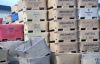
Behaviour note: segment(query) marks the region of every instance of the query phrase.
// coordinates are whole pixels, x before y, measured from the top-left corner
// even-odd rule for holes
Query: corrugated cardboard
[[[55,60],[50,61],[53,62],[50,64],[80,64],[80,62],[81,58],[79,53],[58,53],[54,55],[52,55],[53,57],[51,58]]]
[[[55,41],[55,43],[62,43],[60,42],[66,43],[73,42],[73,43],[78,41],[77,31],[60,31],[56,32],[50,32],[50,41]]]
[[[80,51],[83,52],[99,52],[100,48],[100,43],[98,42],[84,42],[80,43]]]
[[[76,31],[77,29],[77,20],[69,19],[71,20],[53,20],[49,22],[49,30],[59,31],[59,29],[62,29],[62,31]]]
[[[63,53],[70,52],[78,52],[78,43],[50,43],[50,48],[52,52],[61,53],[62,53],[65,52]]]
[[[99,30],[99,21],[96,19],[82,19],[84,20],[79,20],[79,30]]]

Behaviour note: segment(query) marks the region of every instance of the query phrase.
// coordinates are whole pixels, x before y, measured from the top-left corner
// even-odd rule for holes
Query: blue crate
[[[15,13],[11,15],[12,19],[12,23],[19,19],[18,13]]]

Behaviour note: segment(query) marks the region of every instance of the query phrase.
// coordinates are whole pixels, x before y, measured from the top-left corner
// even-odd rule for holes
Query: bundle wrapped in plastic
[[[36,58],[45,56],[51,53],[50,52],[50,51],[46,43],[44,38],[40,37],[35,37],[31,39],[32,40],[27,41],[27,43],[20,45],[17,49],[16,47],[16,52],[17,50],[20,57],[24,57],[27,58],[25,57],[30,58]]]

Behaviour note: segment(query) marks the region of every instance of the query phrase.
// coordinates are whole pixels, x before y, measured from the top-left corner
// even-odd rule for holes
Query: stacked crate
[[[98,1],[99,0],[78,0],[78,12],[79,26],[79,36],[80,48],[80,52],[92,52],[90,51],[94,52],[98,52],[100,50],[100,46],[99,43],[100,45],[99,40],[99,28],[98,13],[98,3],[97,5]]]
[[[48,13],[49,29],[49,39],[50,47],[51,51],[55,54],[52,55],[55,55],[51,57],[53,57],[51,62],[52,62],[51,64],[68,64],[66,63],[71,64],[80,64],[80,58],[79,60],[80,54],[76,52],[78,52],[78,38],[77,27],[78,29],[77,24],[77,15],[76,11],[77,13],[76,9],[77,11],[76,6],[76,0],[48,0]],[[78,59],[76,60],[72,59],[74,58]],[[67,58],[70,57],[70,60]],[[55,56],[55,60],[54,58]],[[56,63],[55,62],[56,60]]]
[[[20,0],[18,3],[18,12],[19,18],[18,22],[15,22],[15,24],[19,23],[20,24],[24,24],[24,40],[26,41],[30,39],[32,37],[44,37],[48,43],[48,28],[47,15],[46,0]]]

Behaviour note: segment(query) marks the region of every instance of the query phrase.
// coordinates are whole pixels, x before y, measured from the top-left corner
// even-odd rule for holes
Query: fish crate
[[[43,22],[45,21],[41,22],[43,21],[35,21],[33,22],[24,22],[24,32],[25,34],[28,33],[41,32],[47,32],[48,30],[48,22]]]
[[[99,52],[100,50],[100,43],[98,42],[81,42],[80,45],[80,52]]]
[[[53,20],[49,22],[49,30],[50,32],[55,31],[77,31],[77,20],[70,19],[72,20]]]
[[[95,31],[91,30],[92,31],[80,31],[79,34],[80,35],[79,38],[80,40],[78,41],[83,42],[98,42],[99,40],[99,31]]]
[[[6,25],[0,25],[0,41],[10,41],[19,40],[23,40],[24,38],[24,29],[23,31],[24,27],[22,24],[8,24]]]
[[[69,31],[67,32],[63,31],[59,31],[57,32],[50,32],[50,41],[48,42],[53,43],[70,43],[68,42],[73,43],[74,43],[78,41],[78,38],[77,31]]]
[[[78,18],[81,19],[98,19],[98,8],[79,8],[78,11]]]
[[[54,20],[65,20],[72,19],[76,19],[77,15],[76,17],[76,9],[75,8],[71,9],[67,9],[63,8],[64,9],[52,9],[48,11],[48,19],[49,21]]]
[[[52,9],[61,8],[76,8],[76,0],[48,0],[48,9]]]
[[[78,8],[98,8],[98,0],[79,0],[78,3]]]
[[[83,30],[81,31],[88,30],[99,30],[99,20],[95,19],[81,19],[83,20],[79,20],[79,29],[80,31]]]
[[[77,42],[75,43],[50,43],[50,48],[52,52],[59,53],[67,53],[65,52],[69,53],[67,52],[76,53],[78,52],[78,43]]]

